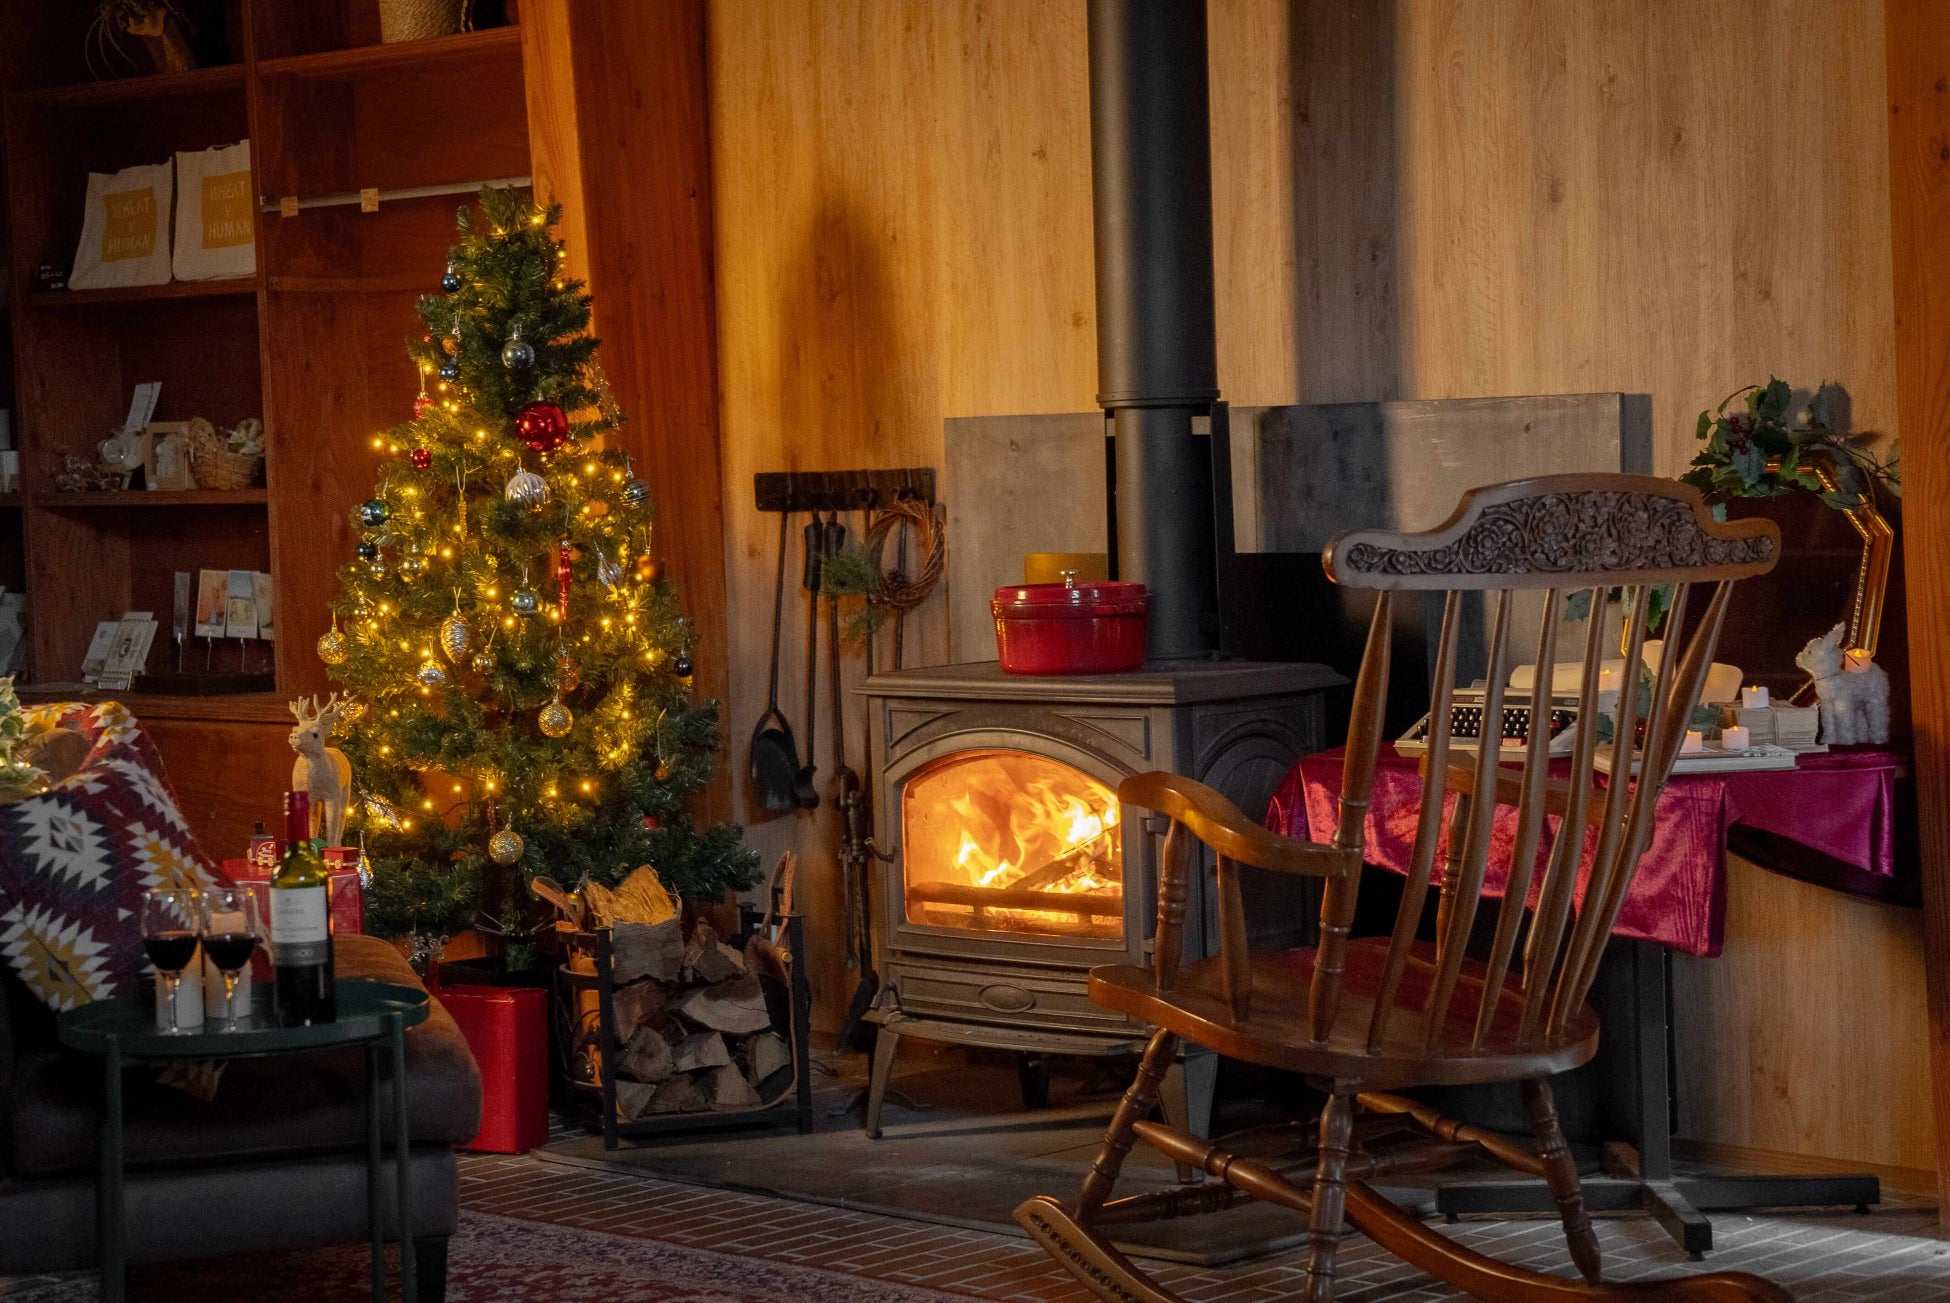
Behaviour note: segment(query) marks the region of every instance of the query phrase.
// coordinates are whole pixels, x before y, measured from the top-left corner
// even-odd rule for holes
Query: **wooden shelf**
[[[269,499],[265,488],[235,490],[193,490],[171,491],[129,490],[73,493],[48,493],[35,495],[31,500],[32,505],[51,510],[81,510],[135,507],[147,508],[191,506],[265,505]]]
[[[379,275],[366,277],[281,275],[269,277],[267,285],[270,292],[288,294],[394,294],[399,293],[428,294],[438,292],[437,268],[435,275]]]
[[[423,71],[467,62],[520,56],[520,28],[514,24],[449,36],[356,47],[266,60],[257,64],[257,74],[262,79],[285,78],[338,81],[382,77],[398,71]]]
[[[243,693],[227,695],[193,696],[81,690],[70,685],[18,685],[17,694],[24,703],[37,704],[59,701],[117,701],[128,707],[138,720],[153,719],[290,723],[291,718],[285,698],[276,692]],[[152,656],[165,649],[160,635]]]
[[[221,93],[232,89],[241,91],[245,83],[245,70],[242,64],[229,64],[177,73],[138,75],[97,82],[80,83],[13,92],[8,98],[12,103],[47,106],[84,106],[140,103]]]
[[[36,307],[73,308],[101,305],[233,297],[254,295],[259,285],[258,276],[242,277],[86,290],[36,290],[22,296],[22,302]]]

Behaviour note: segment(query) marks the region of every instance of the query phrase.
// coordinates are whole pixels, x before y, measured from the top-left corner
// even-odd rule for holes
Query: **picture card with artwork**
[[[255,596],[255,573],[247,570],[226,571],[226,606],[224,636],[239,639],[257,637],[258,617]]]
[[[198,574],[197,595],[194,634],[198,637],[215,639],[225,637],[229,589],[229,572],[224,570],[200,570]]]
[[[98,622],[82,661],[81,671],[83,681],[93,683],[98,679],[104,670],[119,627],[119,620],[104,620]]]
[[[106,662],[98,680],[99,687],[110,690],[126,690],[131,686],[135,675],[142,672],[158,628],[153,612],[126,612],[117,624]]]
[[[267,641],[274,640],[274,611],[272,599],[272,576],[265,572],[252,572],[253,586],[253,598],[257,620],[257,637]]]

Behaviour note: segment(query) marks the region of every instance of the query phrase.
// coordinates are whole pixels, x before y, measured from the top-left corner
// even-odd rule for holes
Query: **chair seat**
[[[1599,1021],[1588,1006],[1581,1007],[1560,1035],[1547,1040],[1539,1034],[1520,1046],[1515,1041],[1523,994],[1513,979],[1497,994],[1497,1014],[1481,1048],[1471,1044],[1485,973],[1481,964],[1465,959],[1448,1016],[1432,1046],[1427,1040],[1423,1006],[1434,977],[1435,946],[1421,942],[1411,949],[1385,1037],[1376,1053],[1367,1051],[1368,1032],[1388,948],[1387,938],[1362,938],[1348,944],[1338,1019],[1325,1042],[1312,1042],[1306,1004],[1316,958],[1313,948],[1256,952],[1251,957],[1251,999],[1246,1020],[1235,1020],[1223,993],[1220,959],[1208,959],[1181,967],[1173,990],[1158,994],[1153,970],[1125,964],[1091,969],[1088,995],[1098,1004],[1167,1029],[1229,1057],[1319,1077],[1353,1080],[1372,1090],[1420,1085],[1475,1084],[1544,1076],[1579,1066],[1596,1054]]]

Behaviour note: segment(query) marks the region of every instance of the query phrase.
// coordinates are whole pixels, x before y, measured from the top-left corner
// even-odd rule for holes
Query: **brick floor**
[[[631,1175],[562,1167],[526,1157],[467,1155],[461,1161],[462,1204],[474,1210],[770,1259],[1010,1303],[1080,1303],[1093,1297],[1025,1239]],[[1716,1215],[1712,1268],[1755,1271],[1787,1287],[1804,1303],[1903,1303],[1950,1298],[1950,1239],[1937,1230],[1933,1208],[1891,1207],[1873,1214]],[[1195,1303],[1243,1303],[1292,1299],[1301,1292],[1305,1254],[1293,1252],[1219,1269],[1146,1263],[1163,1285]],[[1359,1235],[1351,1235],[1340,1255],[1341,1298],[1348,1303],[1430,1303],[1461,1297],[1393,1258]],[[1684,1273],[1690,1266],[1663,1231],[1644,1217],[1617,1217],[1598,1222],[1608,1279],[1620,1281]],[[1477,1250],[1547,1271],[1570,1272],[1558,1225],[1545,1219],[1467,1219],[1449,1230]]]

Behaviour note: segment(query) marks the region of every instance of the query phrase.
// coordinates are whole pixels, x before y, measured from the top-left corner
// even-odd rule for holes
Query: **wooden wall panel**
[[[1892,248],[1896,280],[1894,356],[1905,456],[1905,557],[1909,612],[1911,687],[1924,876],[1924,921],[1929,973],[1929,1047],[1935,1084],[1940,1217],[1950,1226],[1950,599],[1950,411],[1950,10],[1932,0],[1888,0],[1888,86]]]
[[[1692,417],[1738,385],[1776,373],[1803,385],[1833,379],[1850,389],[1859,428],[1894,425],[1882,15],[1870,0],[1209,0],[1219,366],[1226,397],[1240,405],[1624,390],[1652,395],[1657,470],[1675,474],[1692,454]],[[713,0],[708,8],[734,770],[763,699],[775,522],[760,522],[750,503],[753,471],[940,463],[943,417],[1092,410],[1095,385],[1088,116],[1082,0]],[[802,851],[820,1021],[834,1025],[853,988],[839,961],[839,894],[828,814],[752,823],[752,845]],[[931,659],[988,657],[985,647],[948,647],[939,602],[983,602],[986,593],[946,593],[910,633],[910,651]],[[798,724],[799,658],[787,652],[784,698]],[[1755,49],[1768,51],[1764,75],[1742,70]]]

